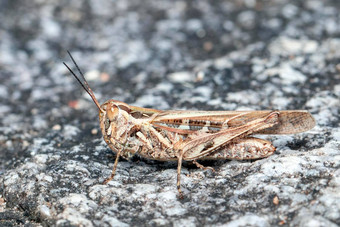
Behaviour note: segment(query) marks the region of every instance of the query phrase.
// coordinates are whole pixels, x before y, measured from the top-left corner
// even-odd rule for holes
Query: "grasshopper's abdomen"
[[[263,158],[267,157],[271,155],[275,152],[276,148],[268,141],[259,138],[247,137],[248,138],[239,139],[230,143],[223,147],[217,150],[202,158],[202,159],[207,160],[226,159],[247,160]]]

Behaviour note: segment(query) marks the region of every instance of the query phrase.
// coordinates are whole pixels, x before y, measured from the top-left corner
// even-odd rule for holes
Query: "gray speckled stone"
[[[69,226],[246,226],[340,226],[340,155],[339,144],[340,74],[339,3],[335,1],[272,1],[265,4],[257,1],[160,1],[89,1],[24,1],[1,1],[0,6],[0,155],[1,190],[0,225],[24,224],[33,226],[46,225]],[[254,161],[220,161],[203,163],[215,168],[217,172],[203,171],[185,163],[182,172],[182,186],[185,196],[183,200],[178,199],[176,187],[176,163],[145,160],[137,157],[129,161],[120,161],[115,178],[105,186],[101,182],[110,175],[114,156],[101,138],[96,108],[89,97],[69,74],[62,61],[70,62],[65,50],[70,50],[88,78],[92,88],[101,103],[112,97],[133,105],[163,109],[240,110],[249,109],[308,109],[317,121],[316,127],[308,132],[295,135],[273,135],[260,137],[271,140],[277,148],[275,154],[265,159]]]

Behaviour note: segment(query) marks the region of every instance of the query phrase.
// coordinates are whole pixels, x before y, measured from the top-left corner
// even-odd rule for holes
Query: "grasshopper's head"
[[[100,106],[100,108],[102,111],[100,114],[100,118],[107,118],[110,122],[118,120],[117,119],[117,117],[123,114],[124,115],[129,114],[131,111],[131,109],[129,105],[123,102],[111,99],[111,100],[106,101],[105,103]]]
[[[101,110],[99,115],[100,119],[100,122],[112,122],[117,121],[119,117],[125,116],[125,117],[130,114],[131,110],[128,104],[115,100],[112,99],[107,101],[103,104],[100,107]]]
[[[131,110],[128,104],[115,100],[109,100],[107,101],[99,107],[103,111],[99,113],[100,126],[103,134],[106,135],[111,135],[116,131],[122,129],[129,119]]]

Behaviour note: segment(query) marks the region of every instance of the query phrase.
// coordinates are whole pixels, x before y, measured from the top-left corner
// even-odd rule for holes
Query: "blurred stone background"
[[[284,0],[264,1],[249,0],[221,1],[165,1],[111,0],[55,1],[49,0],[20,1],[1,0],[0,5],[0,171],[1,180],[0,221],[1,226],[37,226],[44,225],[71,226],[211,226],[340,226],[340,153],[339,149],[340,35],[339,1],[288,1]],[[278,150],[272,157],[255,161],[221,161],[204,163],[215,168],[216,173],[201,170],[189,164],[184,165],[182,172],[182,186],[185,196],[184,200],[177,199],[176,180],[176,163],[145,160],[137,157],[130,161],[120,161],[115,179],[107,185],[100,184],[110,174],[115,156],[105,144],[100,134],[97,109],[91,100],[63,65],[63,61],[71,64],[66,50],[71,51],[101,103],[112,98],[134,105],[162,109],[237,110],[248,109],[306,109],[312,113],[318,123],[314,129],[302,134],[278,136],[261,136],[272,141]]]

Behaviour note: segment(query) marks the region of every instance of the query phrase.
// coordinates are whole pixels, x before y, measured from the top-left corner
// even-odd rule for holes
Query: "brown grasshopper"
[[[99,110],[100,127],[105,141],[116,154],[111,176],[104,181],[104,185],[114,178],[119,158],[128,159],[137,154],[144,158],[163,161],[177,160],[178,164],[177,173],[177,187],[180,197],[182,197],[180,186],[180,176],[182,161],[190,161],[200,168],[205,169],[213,169],[199,164],[197,160],[237,159],[244,160],[264,158],[274,153],[275,148],[269,141],[248,136],[255,134],[292,134],[306,131],[314,127],[315,121],[309,112],[302,110],[273,111],[269,110],[257,111],[189,111],[175,110],[165,111],[128,105],[126,103],[111,99],[100,105],[81,71],[70,53],[68,52],[80,75],[84,82],[75,74],[65,62],[63,63],[91,97]]]

